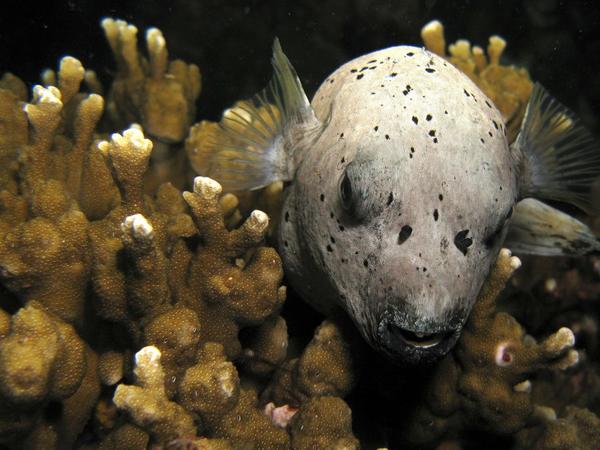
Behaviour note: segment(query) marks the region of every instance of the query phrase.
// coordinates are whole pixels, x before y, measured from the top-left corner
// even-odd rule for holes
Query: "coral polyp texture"
[[[94,73],[73,57],[62,58],[57,69],[43,71],[42,83],[30,89],[15,75],[5,74],[0,80],[0,447],[12,449],[179,449],[260,449],[369,448],[394,443],[392,430],[401,430],[401,445],[429,448],[477,444],[481,431],[509,441],[514,448],[592,448],[599,439],[600,380],[594,367],[598,352],[597,321],[592,313],[598,294],[598,260],[583,260],[573,267],[552,266],[548,276],[515,278],[510,296],[501,303],[509,313],[499,311],[499,295],[520,261],[503,250],[455,350],[419,381],[425,397],[406,403],[392,395],[377,399],[373,416],[398,407],[411,413],[403,416],[387,415],[385,424],[353,423],[351,407],[363,405],[354,394],[365,385],[379,384],[361,340],[343,318],[331,317],[300,337],[287,330],[306,326],[303,317],[279,314],[286,298],[281,259],[265,240],[277,222],[284,185],[278,182],[257,193],[223,193],[220,183],[206,177],[189,178],[186,153],[195,167],[214,150],[214,135],[236,126],[236,115],[244,115],[244,102],[237,102],[218,123],[203,121],[193,126],[201,83],[197,66],[169,58],[163,34],[154,27],[145,32],[146,57],[137,48],[137,28],[123,21],[105,18],[101,23],[117,63],[113,84],[103,87]],[[471,77],[498,104],[512,130],[517,129],[531,85],[525,70],[500,65],[504,42],[492,37],[487,53],[460,40],[447,53],[442,26],[434,22],[422,30],[427,47],[449,59]],[[381,440],[373,433],[354,432],[367,428],[387,430]],[[262,118],[267,128],[278,114],[274,108]],[[359,410],[361,421],[372,412]]]

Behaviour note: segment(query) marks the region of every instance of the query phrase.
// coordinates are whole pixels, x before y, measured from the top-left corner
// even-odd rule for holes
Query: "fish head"
[[[392,59],[380,52],[364,57],[365,63],[354,61],[331,76],[342,85],[336,92],[325,81],[325,92],[317,92],[316,98],[331,99],[328,125],[299,171],[294,194],[295,209],[301,216],[295,228],[301,245],[291,245],[305,257],[292,271],[313,267],[297,284],[313,284],[320,295],[308,293],[303,297],[332,298],[346,311],[369,344],[393,361],[403,364],[420,364],[434,361],[446,354],[456,342],[483,283],[499,251],[517,194],[517,184],[513,164],[497,110],[486,105],[486,97],[470,80],[442,60],[430,54],[412,58],[402,66],[386,67],[390,60],[400,61],[404,54],[421,52],[410,47],[391,49]],[[358,79],[355,70],[368,65],[367,60],[385,62]],[[435,66],[437,77],[422,69]],[[409,95],[405,95],[406,85],[412,86]]]

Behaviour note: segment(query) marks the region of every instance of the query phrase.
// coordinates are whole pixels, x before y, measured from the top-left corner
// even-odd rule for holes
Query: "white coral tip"
[[[136,127],[131,127],[123,132],[123,137],[133,145],[136,149],[143,151],[148,151],[152,149],[152,143],[149,139],[145,139],[144,135],[141,129],[139,129]]]
[[[532,384],[530,380],[526,380],[513,386],[513,390],[516,392],[525,393],[530,393],[532,388]]]
[[[33,101],[36,103],[48,103],[62,105],[61,96],[60,90],[53,86],[46,88],[40,85],[36,85],[33,89]]]
[[[210,199],[217,197],[222,191],[221,185],[216,181],[208,177],[203,177],[199,176],[194,178],[194,182],[193,189],[195,193],[200,195],[205,198]]]
[[[547,421],[556,421],[557,419],[557,415],[555,410],[552,407],[536,405],[535,406],[534,414],[541,419]]]
[[[514,256],[513,255],[510,259],[510,267],[514,270],[516,270],[521,267],[522,263],[520,259],[518,257]]]
[[[253,228],[263,231],[267,228],[269,222],[268,215],[262,211],[258,210],[253,210],[250,216],[249,221],[249,225]]]
[[[561,343],[560,351],[561,350],[575,346],[575,336],[571,329],[566,327],[562,327],[557,331],[556,336]]]
[[[121,226],[124,233],[125,232],[131,232],[132,235],[137,238],[148,238],[153,236],[154,231],[152,226],[142,214],[135,214],[126,217]]]
[[[146,32],[146,39],[149,45],[154,52],[159,51],[165,48],[166,42],[162,33],[158,28],[152,27],[154,28],[149,28]]]
[[[149,365],[156,366],[160,363],[161,353],[157,347],[153,346],[145,346],[135,354],[135,362],[136,366],[145,366]]]
[[[504,258],[508,258],[512,256],[512,254],[510,250],[506,248],[502,248],[499,253],[500,257]]]

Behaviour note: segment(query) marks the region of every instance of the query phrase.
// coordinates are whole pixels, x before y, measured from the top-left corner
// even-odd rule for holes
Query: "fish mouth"
[[[462,327],[462,321],[450,323],[429,324],[421,323],[421,327],[416,320],[411,320],[406,313],[399,313],[398,309],[392,308],[383,313],[377,328],[376,345],[377,349],[385,354],[388,359],[397,364],[404,365],[421,365],[434,363],[447,354],[459,338]]]
[[[453,331],[434,333],[429,334],[420,332],[415,332],[394,327],[394,329],[389,331],[397,335],[397,338],[401,340],[408,345],[422,349],[432,348],[438,345],[444,340],[452,337]]]

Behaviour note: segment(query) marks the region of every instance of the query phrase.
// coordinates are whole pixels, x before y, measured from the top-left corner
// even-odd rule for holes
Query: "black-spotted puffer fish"
[[[392,47],[364,55],[341,66],[323,82],[310,103],[295,72],[276,39],[273,54],[274,77],[265,90],[225,113],[213,142],[205,142],[202,151],[191,149],[190,158],[198,173],[216,179],[229,191],[259,188],[280,179],[288,183],[279,232],[279,248],[290,283],[313,307],[329,315],[343,309],[372,347],[397,363],[418,364],[433,361],[447,353],[457,340],[482,285],[503,245],[517,252],[550,255],[581,254],[600,249],[597,240],[583,223],[539,201],[548,199],[571,203],[589,213],[592,208],[590,193],[600,170],[600,154],[573,114],[548,95],[540,85],[534,87],[520,134],[513,145],[508,144],[502,114],[472,81],[450,63],[425,49],[408,46]]]

